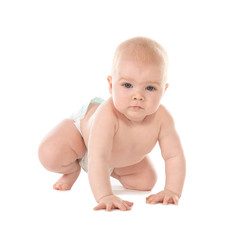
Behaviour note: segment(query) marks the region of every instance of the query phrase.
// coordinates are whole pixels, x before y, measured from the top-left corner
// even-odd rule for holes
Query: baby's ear
[[[166,91],[169,86],[168,82],[167,84],[166,82],[164,92],[166,92]]]
[[[109,75],[107,78],[107,79],[109,86],[109,91],[111,95],[112,92],[112,77]]]

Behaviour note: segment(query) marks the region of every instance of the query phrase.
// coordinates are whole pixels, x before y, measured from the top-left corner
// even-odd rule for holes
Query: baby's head
[[[111,73],[112,77],[118,70],[118,67],[121,60],[121,59],[125,59],[134,61],[145,64],[152,64],[159,67],[163,74],[163,83],[167,83],[167,78],[168,58],[167,53],[161,45],[155,41],[151,39],[143,37],[136,37],[125,41],[120,44],[117,48],[115,52],[113,61],[112,66]]]
[[[137,121],[142,121],[147,116],[156,112],[160,104],[163,95],[168,86],[167,82],[167,71],[168,59],[165,51],[160,44],[150,39],[142,37],[136,37],[123,42],[117,47],[113,61],[111,73],[111,76],[108,76],[109,88],[115,108],[130,120]]]

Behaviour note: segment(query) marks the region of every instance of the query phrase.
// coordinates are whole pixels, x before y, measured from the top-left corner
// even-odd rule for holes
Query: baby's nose
[[[142,101],[144,100],[144,98],[141,94],[137,94],[133,96],[133,100],[137,100]]]

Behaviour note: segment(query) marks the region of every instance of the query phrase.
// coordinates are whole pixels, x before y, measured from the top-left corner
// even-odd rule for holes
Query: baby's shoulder
[[[100,116],[98,117],[102,117],[113,118],[117,115],[115,115],[113,105],[111,99],[108,99],[100,105],[97,110],[96,114]]]
[[[156,113],[156,115],[159,120],[162,124],[169,124],[174,122],[173,116],[172,115],[166,107],[161,104],[158,109]]]
[[[101,104],[100,105],[97,109],[94,114],[94,118],[97,123],[99,123],[100,122],[108,125],[109,124],[116,124],[117,120],[117,118],[113,108],[112,101],[109,99],[107,100]]]

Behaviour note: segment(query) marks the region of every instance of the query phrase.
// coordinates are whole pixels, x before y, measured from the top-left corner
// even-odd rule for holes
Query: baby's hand
[[[173,204],[178,205],[179,198],[178,194],[175,193],[167,189],[164,190],[156,194],[150,195],[150,196],[146,198],[146,203],[154,204],[158,203],[162,203],[161,202],[165,205],[167,205],[169,203]]]
[[[119,198],[114,195],[109,195],[104,197],[99,200],[99,204],[93,209],[95,210],[106,209],[107,211],[111,211],[113,209],[119,209],[123,211],[130,210],[133,204],[132,202],[126,201],[123,200]]]

